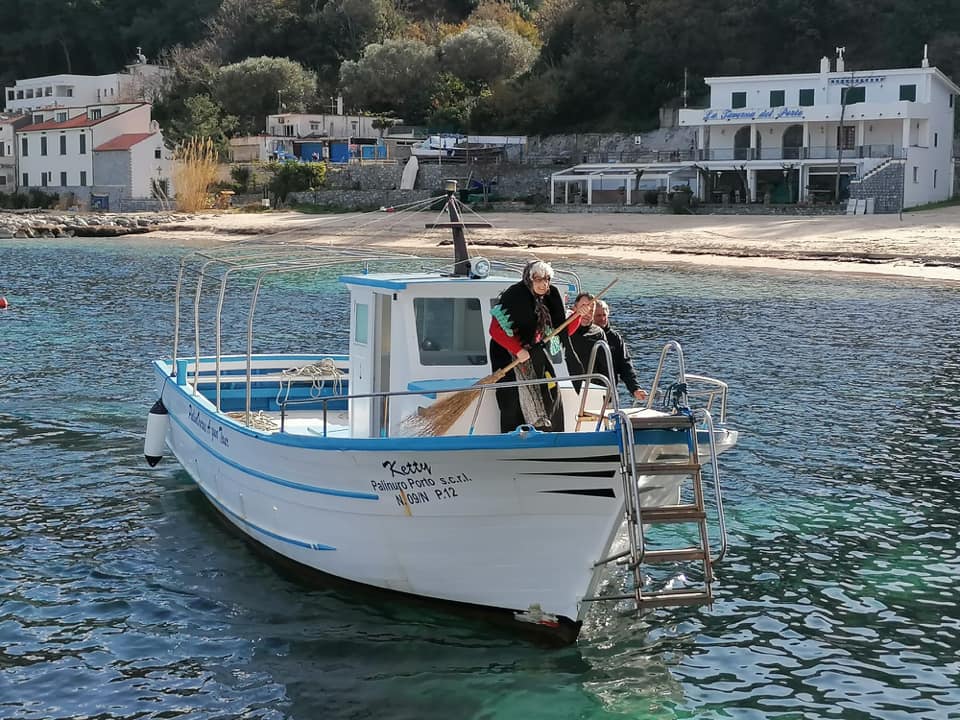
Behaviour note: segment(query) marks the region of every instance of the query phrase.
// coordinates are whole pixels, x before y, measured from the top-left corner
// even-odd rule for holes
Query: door
[[[391,317],[392,295],[388,294],[374,293],[374,320],[372,329],[371,366],[373,373],[371,387],[373,393],[390,392],[390,377],[391,333],[392,328]],[[387,435],[389,419],[389,397],[375,398],[371,402],[371,437],[382,437]]]

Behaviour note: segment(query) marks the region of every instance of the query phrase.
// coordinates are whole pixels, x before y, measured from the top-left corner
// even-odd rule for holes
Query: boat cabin
[[[501,291],[517,281],[517,277],[495,276],[445,276],[434,273],[378,273],[344,276],[339,279],[349,288],[351,303],[350,354],[350,424],[352,437],[379,437],[404,433],[403,421],[443,391],[463,388],[492,373],[488,350],[491,313]],[[484,392],[476,418],[469,412],[451,430],[451,434],[499,433],[499,416],[494,392]],[[575,295],[577,284],[557,281],[562,294]],[[561,357],[554,358],[559,376],[569,375]],[[415,393],[384,398],[375,394],[405,391]]]

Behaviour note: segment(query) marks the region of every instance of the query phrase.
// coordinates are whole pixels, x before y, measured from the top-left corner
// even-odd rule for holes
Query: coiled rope
[[[332,358],[323,358],[320,362],[299,367],[282,370],[280,385],[277,396],[277,403],[281,404],[287,402],[293,382],[298,379],[308,378],[312,381],[309,390],[309,398],[319,398],[329,383],[333,395],[338,395],[342,393],[343,373]]]

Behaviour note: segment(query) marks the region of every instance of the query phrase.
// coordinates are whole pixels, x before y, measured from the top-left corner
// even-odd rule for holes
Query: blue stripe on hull
[[[180,419],[172,412],[169,417],[190,437],[207,452],[221,462],[256,478],[289,488],[320,494],[364,500],[379,500],[379,494],[355,492],[317,487],[291,481],[254,470],[248,467],[243,466],[212,449],[205,443]]]
[[[286,537],[265,529],[252,523],[241,517],[222,504],[218,501],[201,487],[201,490],[207,498],[219,511],[256,532],[266,536],[283,542],[289,544],[308,549],[320,551],[335,551],[335,547],[317,543],[311,543]]]

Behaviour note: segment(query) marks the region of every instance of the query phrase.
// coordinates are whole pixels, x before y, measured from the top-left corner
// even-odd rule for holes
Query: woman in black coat
[[[579,317],[567,327],[567,332],[561,333],[544,345],[545,338],[566,321],[566,313],[560,291],[552,285],[553,269],[547,262],[533,261],[524,268],[522,280],[502,291],[498,304],[492,311],[490,353],[492,368],[495,372],[519,358],[521,363],[503,377],[502,382],[557,377],[550,356],[558,354],[561,344],[565,347],[568,367],[573,375],[582,372],[579,361],[570,343],[569,336],[579,325]],[[496,393],[501,415],[501,432],[512,432],[520,425],[527,424],[543,431],[564,431],[563,410],[557,383],[545,384],[497,389]]]

